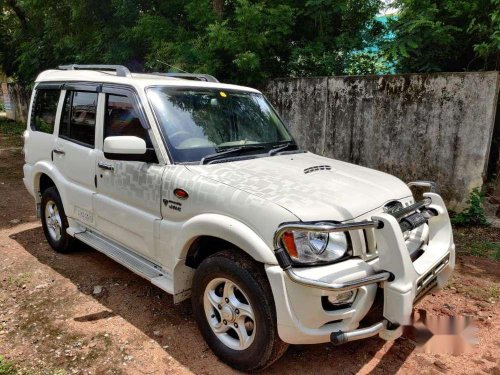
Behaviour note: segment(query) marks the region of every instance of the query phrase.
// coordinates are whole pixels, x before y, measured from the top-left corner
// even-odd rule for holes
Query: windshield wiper
[[[299,150],[299,148],[296,143],[289,142],[285,144],[285,145],[271,149],[268,153],[269,156],[272,156],[282,151],[286,151],[288,149],[294,149]]]
[[[235,155],[239,155],[245,152],[260,149],[264,149],[265,147],[261,145],[250,145],[248,146],[244,146],[227,149],[227,150],[213,154],[208,155],[201,159],[200,164],[208,164],[213,161]]]

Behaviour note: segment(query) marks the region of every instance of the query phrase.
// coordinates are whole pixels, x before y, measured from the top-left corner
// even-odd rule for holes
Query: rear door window
[[[34,105],[32,109],[32,116],[30,124],[32,130],[39,131],[45,133],[52,134],[54,130],[56,114],[60,95],[60,90],[44,89],[37,89],[35,96]]]
[[[61,137],[88,147],[94,147],[95,141],[95,131],[98,94],[93,92],[77,91],[68,91],[65,98],[59,133]]]

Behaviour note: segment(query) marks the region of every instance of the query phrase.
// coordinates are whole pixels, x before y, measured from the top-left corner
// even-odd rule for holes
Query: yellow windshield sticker
[[[225,92],[221,91],[220,94],[220,96],[225,98],[226,96],[227,98],[227,94]]]

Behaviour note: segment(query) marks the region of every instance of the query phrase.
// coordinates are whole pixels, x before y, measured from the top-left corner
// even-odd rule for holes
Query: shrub
[[[484,200],[484,193],[479,190],[478,188],[474,188],[471,192],[469,198],[467,202],[468,206],[461,212],[455,215],[452,219],[452,224],[459,226],[485,226],[489,225],[486,216],[483,204]]]

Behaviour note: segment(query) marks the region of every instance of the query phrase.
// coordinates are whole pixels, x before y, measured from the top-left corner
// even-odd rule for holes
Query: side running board
[[[150,282],[168,293],[173,294],[173,282],[169,274],[164,271],[162,267],[129,250],[123,246],[92,231],[86,230],[85,232],[77,233],[73,236],[83,242],[109,257],[127,268],[138,275],[150,281]]]

